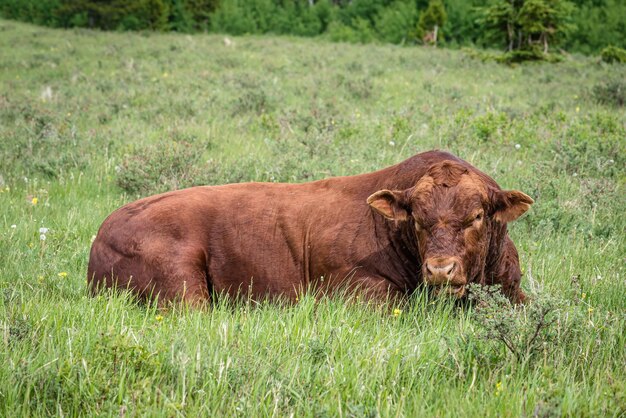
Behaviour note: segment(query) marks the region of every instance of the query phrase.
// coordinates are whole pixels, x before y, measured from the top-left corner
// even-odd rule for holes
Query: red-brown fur
[[[501,284],[504,293],[516,302],[523,300],[517,252],[507,233],[506,223],[526,211],[533,200],[520,192],[503,192],[493,180],[467,163],[448,153],[433,151],[420,154],[387,169],[355,176],[339,177],[302,184],[249,183],[191,188],[144,198],[118,209],[104,221],[92,246],[88,270],[88,280],[93,291],[101,287],[124,287],[145,298],[159,296],[160,300],[182,299],[192,303],[203,303],[214,292],[249,295],[254,298],[277,296],[295,299],[299,292],[310,286],[331,292],[340,288],[359,288],[370,298],[402,297],[423,284],[463,286],[470,282]],[[437,264],[456,259],[454,273],[447,275],[449,283],[441,283],[442,274],[426,277],[424,259],[435,260],[432,268],[442,270]],[[481,222],[475,219],[477,212],[484,213]]]

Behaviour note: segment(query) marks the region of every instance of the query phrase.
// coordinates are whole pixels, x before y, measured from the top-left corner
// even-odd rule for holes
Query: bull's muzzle
[[[463,270],[460,260],[456,257],[431,257],[426,259],[423,265],[423,276],[426,283],[436,287],[435,292],[437,294],[444,292],[455,297],[460,298],[465,295],[465,286],[467,282]]]

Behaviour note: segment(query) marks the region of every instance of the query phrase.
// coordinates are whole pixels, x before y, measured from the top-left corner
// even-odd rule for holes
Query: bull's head
[[[381,190],[371,195],[367,201],[372,208],[386,218],[409,229],[410,235],[414,236],[422,268],[422,276],[425,283],[447,291],[459,298],[465,294],[465,285],[473,282],[484,283],[486,262],[494,262],[488,259],[492,240],[507,222],[515,220],[529,209],[534,200],[520,191],[503,191],[463,165],[452,161],[443,161],[431,167],[415,186],[405,190]]]

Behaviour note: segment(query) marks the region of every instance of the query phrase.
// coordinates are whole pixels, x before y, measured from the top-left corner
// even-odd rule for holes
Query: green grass
[[[574,56],[561,63],[508,67],[473,60],[460,52],[427,48],[330,44],[319,40],[267,37],[234,38],[234,46],[226,46],[219,35],[129,34],[51,30],[0,20],[0,371],[0,416],[156,415],[173,416],[622,416],[626,415],[626,198],[626,113],[622,104],[626,66],[601,64],[592,59]],[[555,300],[554,323],[546,332],[546,344],[520,361],[498,341],[481,338],[490,325],[472,309],[417,293],[399,314],[338,299],[316,301],[308,294],[295,306],[219,301],[208,311],[173,309],[162,312],[121,295],[89,297],[85,285],[89,245],[101,222],[115,208],[142,195],[189,185],[245,181],[302,181],[376,170],[433,147],[450,150],[494,177],[504,188],[517,188],[536,198],[531,212],[510,227],[524,269],[523,288],[534,295],[536,305]],[[522,337],[533,331],[530,308],[502,309],[516,320]],[[50,228],[42,242],[40,227]]]

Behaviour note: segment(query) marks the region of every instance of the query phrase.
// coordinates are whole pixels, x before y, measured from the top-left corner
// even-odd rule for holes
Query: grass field
[[[604,65],[589,57],[568,57],[561,63],[510,67],[476,61],[457,51],[370,45],[343,45],[308,39],[268,37],[232,38],[230,43],[214,35],[139,34],[49,30],[0,19],[0,416],[434,416],[626,416],[626,156],[625,65]],[[140,196],[185,186],[254,180],[298,182],[377,170],[434,147],[452,151],[494,177],[505,188],[518,188],[536,199],[530,212],[510,227],[522,261],[524,288],[535,302],[517,309],[491,300],[491,314],[417,292],[407,305],[382,309],[304,295],[296,306],[219,300],[209,312],[139,305],[123,295],[88,297],[85,284],[89,246],[103,219],[117,207]],[[549,322],[533,341],[538,311],[545,308]],[[492,331],[500,329],[517,350],[514,354]]]

